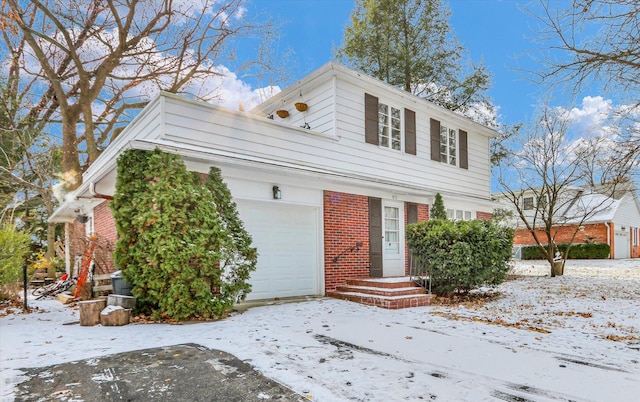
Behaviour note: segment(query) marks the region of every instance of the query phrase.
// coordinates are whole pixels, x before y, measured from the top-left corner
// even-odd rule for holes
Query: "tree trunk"
[[[61,108],[62,120],[62,136],[63,140],[62,151],[62,162],[63,180],[65,184],[65,189],[68,191],[74,190],[82,184],[82,174],[80,166],[77,138],[77,133],[76,124],[80,113],[75,112],[65,111]]]

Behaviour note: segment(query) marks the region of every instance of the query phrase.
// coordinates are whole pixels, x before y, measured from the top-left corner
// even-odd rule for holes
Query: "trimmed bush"
[[[605,259],[609,257],[610,253],[610,245],[603,243],[579,243],[573,244],[569,250],[569,254],[566,253],[568,247],[568,243],[559,243],[557,246],[559,251],[568,259]],[[536,246],[523,246],[521,257],[524,260],[534,260],[545,259],[543,252]]]
[[[407,226],[407,239],[410,249],[427,264],[433,291],[437,294],[446,294],[454,291],[463,292],[485,285],[497,285],[503,282],[509,269],[507,262],[511,259],[511,251],[514,233],[513,229],[503,227],[492,221],[475,220],[470,221],[429,220]]]
[[[132,285],[132,293],[137,299],[137,308],[158,318],[170,318],[180,320],[192,318],[216,318],[224,316],[237,300],[242,300],[250,290],[247,280],[257,261],[257,253],[237,216],[228,191],[218,172],[203,185],[199,174],[188,171],[179,156],[156,151],[128,150],[118,160],[118,176],[115,195],[111,206],[118,233],[114,255],[116,265],[122,272],[124,279]]]

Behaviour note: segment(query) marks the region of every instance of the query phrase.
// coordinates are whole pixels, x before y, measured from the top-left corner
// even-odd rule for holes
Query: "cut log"
[[[112,294],[108,296],[108,301],[107,306],[120,306],[126,309],[133,309],[135,305],[135,297],[131,296],[128,296]]]
[[[131,310],[122,308],[121,306],[107,306],[100,314],[100,321],[103,326],[120,326],[129,324]]]
[[[106,305],[105,301],[99,299],[97,300],[93,300],[83,301],[79,302],[80,324],[82,326],[93,326],[101,323],[101,319],[100,314],[105,309]]]
[[[75,299],[73,296],[73,295],[65,293],[58,293],[56,297],[59,302],[63,304],[68,304],[74,301]]]
[[[91,300],[92,298],[92,284],[89,282],[85,282],[87,283],[82,284],[80,289],[78,293],[78,298],[81,300]]]

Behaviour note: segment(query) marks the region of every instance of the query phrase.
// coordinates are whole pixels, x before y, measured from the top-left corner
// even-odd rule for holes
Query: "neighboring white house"
[[[446,206],[464,219],[490,217],[494,207],[490,192],[489,140],[498,134],[493,130],[368,76],[330,62],[249,112],[237,111],[165,93],[150,102],[89,168],[83,175],[83,183],[53,215],[51,221],[79,225],[76,216],[87,215],[87,232],[94,232],[112,243],[116,238],[108,201],[115,191],[117,157],[127,149],[160,150],[181,155],[190,170],[207,173],[211,165],[219,167],[230,189],[246,227],[251,234],[260,254],[257,271],[251,277],[253,289],[249,299],[325,294],[348,278],[400,276],[407,273],[408,253],[405,243],[405,228],[408,223],[428,219],[429,207],[437,191],[442,194]]]

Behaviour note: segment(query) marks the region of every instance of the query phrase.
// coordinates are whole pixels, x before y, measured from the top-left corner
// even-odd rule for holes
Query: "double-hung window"
[[[440,161],[456,167],[457,161],[457,133],[455,129],[451,129],[441,124],[440,129]]]
[[[365,142],[371,144],[381,147],[398,151],[413,155],[417,155],[416,132],[416,113],[412,110],[395,106],[385,102],[380,102],[378,97],[365,93],[364,101],[365,111],[365,119],[364,123],[365,133]]]
[[[523,209],[526,210],[533,210],[534,208],[534,198],[532,197],[524,197],[523,200]]]
[[[472,220],[472,211],[465,210],[451,209],[447,209],[447,218],[452,221],[461,220],[469,221]]]
[[[430,134],[431,160],[436,161],[465,169],[469,169],[468,132],[462,129],[454,129],[444,125],[438,120],[430,118]]]
[[[378,116],[379,146],[389,148],[401,151],[402,141],[401,127],[402,123],[401,115],[401,110],[392,106],[380,102],[378,105]]]

